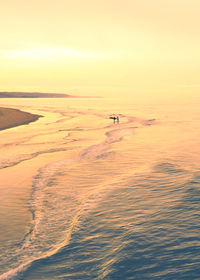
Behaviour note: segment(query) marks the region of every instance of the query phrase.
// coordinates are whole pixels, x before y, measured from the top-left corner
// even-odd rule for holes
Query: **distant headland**
[[[90,96],[75,96],[66,94],[58,93],[49,93],[31,92],[0,92],[0,98],[87,98]]]

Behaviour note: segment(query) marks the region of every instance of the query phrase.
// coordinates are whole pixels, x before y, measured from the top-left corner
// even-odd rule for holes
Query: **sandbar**
[[[27,124],[31,122],[33,122],[37,120],[43,116],[39,115],[33,114],[16,109],[0,107],[0,130],[2,130],[18,126]]]

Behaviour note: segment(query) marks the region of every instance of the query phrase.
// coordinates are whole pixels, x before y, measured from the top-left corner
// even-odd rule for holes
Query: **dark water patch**
[[[192,186],[191,188],[191,190],[193,186],[194,189],[195,190],[197,190],[198,185],[200,188],[200,175],[197,171],[187,183],[188,185]]]
[[[185,182],[182,186],[182,188],[183,192],[178,204],[173,207],[176,209],[180,211],[186,215],[187,214],[192,216],[190,217],[189,215],[189,217],[192,221],[196,220],[197,223],[196,225],[199,225],[199,224],[197,220],[200,219],[200,210],[199,206],[200,198],[200,178],[198,178],[195,176]],[[200,230],[200,226],[199,226],[199,230]]]
[[[167,162],[163,162],[156,164],[153,169],[154,171],[155,172],[160,173],[173,174],[177,174],[184,173],[187,171],[183,169],[178,167],[176,164],[174,164]]]
[[[96,159],[104,159],[111,156],[114,156],[116,154],[113,152],[106,152],[101,154],[97,156],[96,155]]]
[[[157,179],[149,177],[149,181],[139,180],[135,179],[135,184],[130,186],[116,189],[108,195],[106,199],[99,204],[97,208],[93,210],[86,216],[81,218],[82,220],[81,225],[77,231],[73,232],[69,245],[61,248],[59,252],[42,260],[35,262],[23,275],[23,279],[36,279],[95,280],[106,279],[113,280],[130,279],[134,280],[149,279],[160,279],[164,280],[173,279],[179,280],[186,279],[198,279],[199,275],[199,267],[200,263],[199,259],[200,249],[198,245],[200,241],[198,223],[199,218],[195,216],[197,212],[187,210],[183,211],[175,207],[181,204],[187,198],[183,196],[180,197],[180,192],[174,190],[173,196],[165,191],[167,203],[160,202],[158,206],[156,202],[164,195],[163,191]],[[160,193],[151,192],[150,187],[160,189]],[[186,201],[192,209],[193,206],[190,200]],[[146,190],[141,189],[141,184],[144,189],[146,185]],[[176,183],[173,188],[176,189]]]

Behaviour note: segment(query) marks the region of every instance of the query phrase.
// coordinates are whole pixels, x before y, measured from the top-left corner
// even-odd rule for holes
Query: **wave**
[[[89,210],[97,204],[108,191],[115,186],[114,178],[109,190],[107,182],[100,189],[96,188],[89,188],[81,190],[67,184],[64,174],[68,168],[75,164],[87,161],[92,161],[110,155],[109,149],[113,143],[121,141],[127,136],[133,135],[136,128],[125,124],[120,124],[114,129],[105,132],[105,140],[97,144],[88,147],[82,150],[76,158],[63,160],[51,163],[38,170],[38,175],[34,178],[31,197],[30,210],[32,214],[32,225],[29,232],[25,237],[18,252],[19,258],[19,266],[1,275],[0,280],[16,279],[38,260],[41,260],[53,255],[69,243],[72,233],[78,227],[80,220]],[[4,168],[18,164],[23,161],[30,159],[44,153],[49,153],[67,150],[59,147],[58,149],[51,149],[34,153],[24,158],[6,165],[4,163]]]
[[[80,153],[79,158],[80,160],[84,160],[88,159],[92,160],[93,159],[98,158],[103,154],[109,149],[111,144],[117,142],[122,141],[125,136],[128,136],[133,135],[135,127],[130,127],[128,128],[124,128],[112,130],[105,133],[106,137],[106,139],[102,142],[98,144],[93,145],[85,149]]]
[[[14,279],[19,276],[21,272],[22,272],[26,269],[27,269],[31,262],[26,262],[28,263],[25,263],[19,266],[18,267],[11,270],[7,272],[2,274],[1,276],[0,274],[0,280],[9,280]]]
[[[25,155],[20,157],[20,159],[16,159],[15,161],[4,161],[0,162],[0,169],[9,168],[7,167],[12,167],[21,163],[25,161],[30,160],[42,154],[53,153],[62,151],[66,151],[68,149],[64,148],[59,148],[55,149],[50,149],[37,152],[30,154]]]
[[[158,173],[174,174],[178,174],[178,175],[182,173],[184,173],[187,171],[182,169],[178,166],[179,165],[173,163],[167,162],[159,162],[161,163],[157,163],[154,167],[154,171]]]
[[[36,263],[52,256],[59,252],[69,243],[72,234],[79,226],[80,222],[80,218],[84,216],[90,209],[96,205],[109,190],[107,184],[100,190],[95,190],[89,191],[79,198],[79,204],[71,205],[71,209],[67,204],[67,211],[72,215],[71,219],[65,215],[61,218],[61,212],[67,213],[64,208],[60,203],[61,201],[61,196],[57,199],[60,205],[60,209],[58,209],[56,201],[54,199],[54,205],[55,207],[53,213],[48,213],[48,207],[44,209],[44,205],[48,199],[45,195],[47,185],[49,185],[48,178],[52,178],[52,175],[59,170],[62,165],[68,163],[65,161],[60,161],[41,169],[35,178],[33,186],[32,201],[31,208],[32,206],[33,223],[32,227],[21,244],[21,251],[19,255],[23,255],[23,259],[29,259],[30,261],[22,263],[17,267],[8,271],[0,276],[0,280],[23,279],[23,274]],[[63,240],[61,242],[55,241],[58,237],[58,232],[62,231]],[[54,229],[54,225],[60,218],[60,229],[59,227],[55,233]],[[73,197],[72,190],[69,190],[71,200]],[[69,161],[68,164],[73,164],[73,161]],[[63,229],[63,223],[67,227]],[[69,221],[68,225],[66,222],[67,218]],[[50,220],[46,220],[47,215]],[[46,234],[48,231],[48,241]],[[78,194],[74,193],[74,197]],[[73,213],[73,205],[74,207],[74,215]],[[54,221],[50,221],[52,217]],[[41,252],[41,246],[43,252]],[[63,191],[62,196],[63,198]]]

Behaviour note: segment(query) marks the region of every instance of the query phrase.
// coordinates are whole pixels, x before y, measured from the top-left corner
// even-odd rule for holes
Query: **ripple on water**
[[[78,230],[73,233],[69,245],[62,248],[59,252],[32,265],[23,275],[23,279],[43,279],[89,279],[93,280],[106,279],[141,279],[199,279],[199,256],[200,252],[199,245],[200,240],[199,235],[199,228],[200,208],[195,201],[187,198],[193,193],[193,198],[200,193],[194,186],[191,190],[191,180],[186,179],[183,185],[183,178],[180,178],[180,186],[176,189],[176,183],[170,178],[168,178],[169,187],[167,191],[166,177],[155,178],[148,175],[141,179],[133,178],[132,183],[126,186],[122,185],[117,187],[109,194],[105,200],[101,202],[95,210],[91,210],[86,216],[81,217],[81,225]],[[154,189],[160,189],[155,193]],[[173,192],[169,191],[173,188]]]

